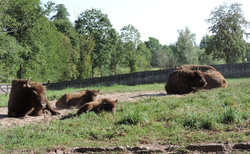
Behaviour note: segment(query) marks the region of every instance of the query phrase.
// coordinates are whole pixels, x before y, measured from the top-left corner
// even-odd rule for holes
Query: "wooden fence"
[[[6,94],[10,93],[11,88],[11,84],[0,84],[0,94]]]

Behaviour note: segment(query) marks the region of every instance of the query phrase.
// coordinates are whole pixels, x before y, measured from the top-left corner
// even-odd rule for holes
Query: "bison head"
[[[99,95],[100,90],[87,90],[86,93],[93,98],[90,100],[92,101],[96,100],[98,93]]]
[[[192,83],[192,87],[196,89],[197,88],[203,87],[207,85],[207,83],[201,70],[200,71],[198,67],[197,70],[193,73],[191,77]]]
[[[45,93],[46,89],[44,85],[40,83],[35,82],[31,82],[31,80],[30,82],[31,76],[27,81],[26,85],[29,90],[29,96],[30,94],[29,100],[32,106],[36,108],[37,109],[43,109],[46,107],[46,103],[47,97],[46,99]],[[49,84],[50,80],[48,83]]]

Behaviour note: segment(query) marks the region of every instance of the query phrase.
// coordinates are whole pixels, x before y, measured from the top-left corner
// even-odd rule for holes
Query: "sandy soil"
[[[0,109],[0,124],[2,127],[6,127],[21,126],[26,125],[32,123],[44,123],[52,120],[59,119],[63,116],[72,111],[77,110],[75,109],[67,109],[57,110],[62,114],[57,116],[52,116],[48,114],[41,116],[32,117],[34,116],[28,116],[21,118],[13,118],[7,117],[8,110],[7,107],[3,107],[1,108]],[[113,93],[109,94],[101,93],[99,94],[98,99],[103,98],[110,98],[115,100],[118,99],[118,102],[125,102],[123,101],[129,102],[133,102],[137,100],[146,98],[155,97],[168,97],[165,91],[146,91],[142,92],[137,92],[117,93]],[[50,101],[51,105],[55,108],[55,102],[57,101]],[[180,95],[176,95],[177,97],[181,97]]]

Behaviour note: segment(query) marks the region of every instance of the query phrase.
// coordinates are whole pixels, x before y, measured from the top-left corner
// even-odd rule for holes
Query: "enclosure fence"
[[[146,84],[159,83],[166,82],[169,75],[174,69],[165,69],[167,70],[148,71],[142,72],[138,72],[126,74],[116,75],[112,76],[102,77],[93,78],[76,80],[72,81],[68,81],[52,83],[51,84],[48,88],[48,89],[53,90],[58,90],[63,89],[68,87],[81,88],[92,86],[110,86],[114,84],[127,85],[135,85]],[[214,65],[210,65],[216,68],[225,78],[235,78],[246,77],[250,77],[250,63],[240,63],[236,64],[230,64]]]
[[[82,79],[70,81],[57,82],[53,83],[53,81],[47,88],[47,89],[54,90],[59,90],[64,89],[68,87],[81,88],[93,86],[110,86],[115,84],[126,85],[135,85],[146,84],[159,83],[166,82],[169,75],[174,69],[167,69],[163,70],[151,71],[138,72],[126,74],[117,75],[104,77],[99,77],[86,79]],[[230,64],[214,65],[210,65],[216,68],[225,78],[231,78],[250,77],[250,63],[240,63],[236,64]],[[4,94],[9,93],[11,88],[11,84],[0,84],[0,94]]]

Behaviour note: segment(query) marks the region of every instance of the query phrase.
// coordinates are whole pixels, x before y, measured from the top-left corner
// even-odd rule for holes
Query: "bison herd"
[[[46,84],[35,82],[30,81],[31,77],[27,80],[21,79],[13,80],[12,85],[11,92],[9,96],[8,107],[8,117],[23,117],[27,115],[33,116],[37,116],[41,115],[47,110],[53,115],[59,115],[60,113],[53,109],[45,95],[46,87],[50,84],[50,80]],[[209,89],[221,87],[227,87],[227,83],[225,79],[220,72],[219,72],[213,67],[205,65],[185,65],[179,67],[170,74],[165,85],[165,89],[168,94],[184,94],[193,93],[201,89]],[[116,108],[116,104],[118,100],[114,100],[107,98],[97,100],[97,96],[101,90],[82,90],[71,93],[68,93],[63,95],[56,103],[56,109],[64,109],[77,108],[78,110],[76,114],[77,115],[91,111],[98,113],[102,111],[115,112]]]

